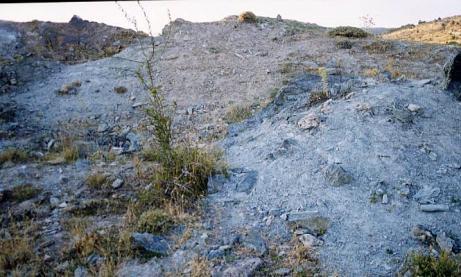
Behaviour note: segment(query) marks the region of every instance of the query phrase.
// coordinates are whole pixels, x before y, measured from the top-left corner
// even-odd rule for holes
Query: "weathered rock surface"
[[[337,50],[336,41],[326,37],[324,28],[307,24],[298,29],[288,20],[278,21],[266,19],[257,24],[237,25],[233,18],[217,23],[195,24],[180,20],[171,23],[171,43],[160,38],[156,41],[165,49],[156,53],[155,75],[168,103],[177,103],[174,125],[179,140],[204,144],[226,135],[218,144],[224,149],[230,168],[228,176],[221,175],[210,177],[209,194],[204,200],[203,225],[177,250],[163,238],[148,234],[132,234],[135,244],[146,251],[162,256],[145,262],[131,261],[119,266],[119,276],[156,276],[189,274],[188,262],[199,256],[211,258],[216,276],[254,276],[271,257],[273,247],[290,245],[293,235],[318,251],[321,269],[327,273],[356,276],[390,276],[397,271],[408,250],[430,244],[449,249],[450,241],[442,235],[435,236],[427,230],[441,230],[460,237],[459,221],[461,134],[459,127],[461,111],[451,92],[440,90],[439,86],[445,78],[441,68],[446,59],[456,51],[452,48],[389,41],[390,49],[379,53],[367,50],[371,40],[355,40],[350,50]],[[0,75],[1,85],[9,88],[0,97],[2,112],[0,149],[17,146],[46,153],[60,149],[59,140],[62,131],[73,132],[85,141],[77,144],[84,149],[76,163],[67,163],[63,157],[52,158],[45,165],[36,160],[21,163],[5,162],[0,171],[0,189],[8,189],[22,182],[32,182],[50,193],[50,210],[36,209],[29,201],[16,207],[22,212],[44,213],[45,227],[41,234],[58,247],[63,246],[61,220],[67,216],[66,211],[87,196],[83,182],[93,167],[103,168],[125,182],[121,188],[116,181],[113,189],[108,185],[110,199],[136,199],[130,187],[138,185],[133,176],[138,168],[129,157],[153,140],[148,131],[153,131],[144,113],[147,100],[136,78],[126,73],[137,69],[138,64],[127,59],[143,59],[142,46],[132,45],[114,56],[81,64],[70,65],[52,61],[26,61],[17,65],[23,72]],[[255,114],[241,123],[227,126],[223,118],[230,104],[255,106]],[[103,216],[94,218],[95,227],[115,226],[122,216]],[[1,49],[9,49],[18,41],[13,30],[2,35]],[[318,101],[311,95],[322,87],[326,82],[332,98]],[[396,78],[386,69],[389,59],[397,57],[401,77]],[[71,93],[59,95],[56,90],[75,81],[81,83]],[[377,68],[379,75],[374,78],[364,77],[362,73],[368,68]],[[83,28],[90,23],[75,18],[72,28]],[[328,74],[328,83],[316,74],[321,65]],[[416,224],[427,225],[413,236],[410,231]],[[370,203],[370,190],[380,197],[376,203]],[[113,87],[126,87],[126,93],[114,93]],[[423,212],[441,208],[444,212],[434,213]],[[92,163],[93,154],[104,156]],[[390,256],[384,249],[392,249]]]

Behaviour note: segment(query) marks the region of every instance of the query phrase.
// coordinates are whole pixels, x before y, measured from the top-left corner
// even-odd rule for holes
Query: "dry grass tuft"
[[[205,258],[199,257],[191,261],[190,265],[191,273],[191,277],[210,277],[211,275],[211,269],[209,263]]]
[[[363,73],[364,76],[374,78],[378,76],[379,74],[379,70],[376,68],[368,68],[364,70]]]
[[[129,90],[126,87],[122,86],[117,86],[119,87],[114,87],[114,92],[118,93],[119,94],[123,94],[127,92]]]
[[[44,273],[44,263],[34,251],[34,244],[35,238],[33,234],[35,231],[36,226],[29,222],[25,222],[21,225],[14,223],[10,225],[7,229],[9,236],[0,237],[0,276],[39,276]]]
[[[255,14],[253,12],[249,11],[245,11],[239,15],[238,20],[241,23],[255,23],[257,22],[257,18]]]
[[[149,178],[152,182],[154,186],[140,192],[139,199],[140,204],[146,207],[158,207],[172,201],[182,207],[195,207],[194,201],[206,194],[207,190],[208,177],[216,173],[226,173],[227,167],[222,161],[222,152],[218,151],[208,151],[191,147],[175,147],[166,156],[164,152],[152,149],[145,153],[144,157],[149,160],[158,162],[159,166]]]
[[[20,202],[33,198],[39,194],[42,190],[30,184],[23,184],[25,185],[21,185],[14,187],[11,191],[11,200],[18,202]]]
[[[105,174],[99,173],[95,173],[88,176],[87,175],[86,182],[87,186],[94,189],[103,189],[107,182],[107,177]]]
[[[159,209],[152,209],[142,213],[139,217],[137,225],[137,232],[146,232],[154,234],[159,234],[166,233],[173,226],[174,222],[171,216],[164,211]]]
[[[231,106],[225,115],[224,119],[228,124],[241,122],[248,118],[252,115],[252,110],[251,106],[247,105],[234,105],[236,106]]]
[[[0,165],[1,165],[7,162],[19,163],[28,160],[29,156],[27,152],[25,150],[13,148],[10,148],[5,150],[0,153]]]
[[[426,255],[419,253],[412,253],[410,256],[410,260],[409,269],[413,276],[453,276],[461,276],[461,256],[450,256],[447,252],[442,252],[439,257],[435,257],[431,255]]]

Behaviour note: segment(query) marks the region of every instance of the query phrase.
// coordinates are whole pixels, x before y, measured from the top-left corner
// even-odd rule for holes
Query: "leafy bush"
[[[255,14],[253,12],[249,11],[244,11],[246,12],[241,13],[238,18],[238,21],[242,23],[255,23],[257,22],[257,18]]]
[[[339,37],[358,38],[366,38],[370,34],[365,31],[359,28],[347,26],[343,26],[335,28],[332,30],[328,32],[329,36],[334,37],[341,36]]]

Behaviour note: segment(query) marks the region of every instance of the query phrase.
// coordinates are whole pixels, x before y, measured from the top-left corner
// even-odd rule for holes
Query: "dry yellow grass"
[[[387,39],[398,40],[403,40],[416,41],[428,43],[443,44],[456,44],[461,45],[461,16],[454,16],[456,17],[451,17],[440,20],[424,23],[419,24],[415,26],[409,26],[383,35],[383,38]]]

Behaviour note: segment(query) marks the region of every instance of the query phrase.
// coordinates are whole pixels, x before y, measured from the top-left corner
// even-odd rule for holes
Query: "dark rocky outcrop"
[[[453,92],[453,93],[457,99],[461,101],[461,52],[460,52],[454,56],[450,61],[445,64],[444,68],[445,78],[444,85],[444,89],[446,89]]]

